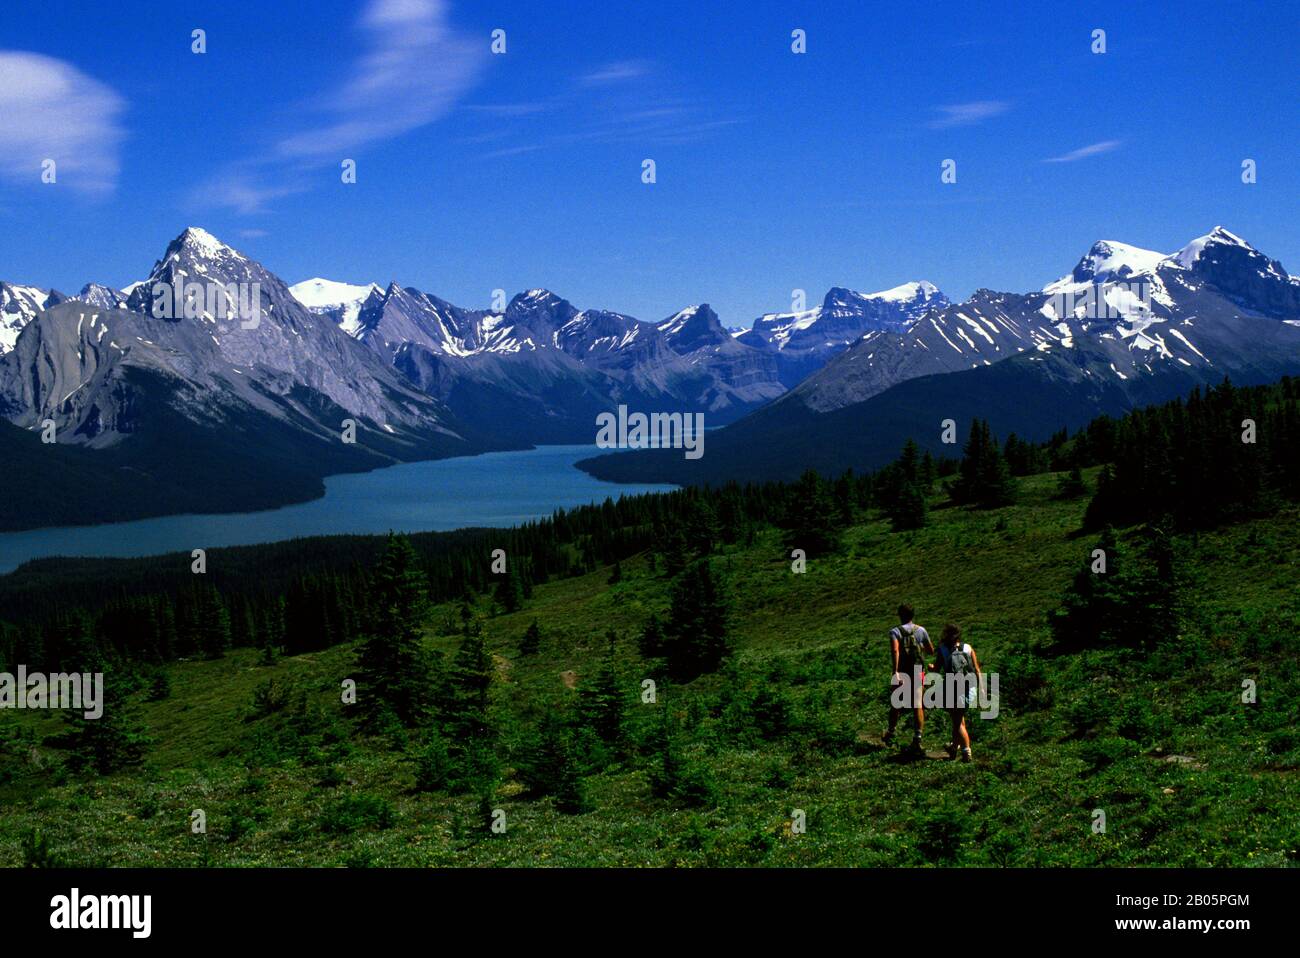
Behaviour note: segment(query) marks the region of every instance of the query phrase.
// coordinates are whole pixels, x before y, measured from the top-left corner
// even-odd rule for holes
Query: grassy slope
[[[707,717],[694,730],[691,752],[719,781],[719,805],[692,809],[651,796],[642,761],[631,761],[587,780],[592,812],[575,816],[558,813],[550,799],[530,800],[508,776],[493,802],[507,812],[508,833],[489,836],[479,825],[475,797],[416,794],[409,762],[373,744],[319,743],[286,758],[281,717],[245,722],[255,687],[273,675],[311,689],[326,716],[334,714],[337,684],[351,669],[352,648],[342,647],[261,667],[249,651],[172,667],[172,698],[140,707],[156,743],[142,772],[86,781],[30,771],[0,791],[0,866],[22,863],[21,838],[35,825],[48,836],[59,861],[79,865],[737,865],[909,865],[933,862],[979,865],[1294,864],[1300,833],[1294,823],[1300,740],[1280,722],[1278,698],[1298,694],[1294,670],[1282,667],[1297,651],[1300,514],[1201,536],[1198,601],[1207,632],[1186,661],[1171,657],[1167,680],[1151,682],[1120,652],[1052,659],[1038,709],[1012,685],[1014,656],[1046,640],[1044,618],[1093,541],[1073,535],[1085,503],[1054,501],[1052,476],[1025,480],[1021,505],[988,514],[938,508],[925,531],[898,535],[876,520],[852,528],[843,555],[810,563],[807,575],[793,575],[772,532],[717,559],[732,581],[739,660],[749,681],[785,689],[800,708],[850,732],[850,746],[829,752],[802,747],[797,734],[775,741],[738,740]],[[605,571],[540,587],[523,612],[486,618],[484,631],[501,667],[493,702],[502,715],[535,717],[541,704],[567,695],[560,672],[592,673],[609,626],[619,630],[635,735],[644,734],[657,707],[686,713],[691,699],[708,704],[724,680],[712,675],[684,689],[661,686],[659,705],[639,705],[635,696],[648,669],[636,659],[631,639],[649,613],[666,608],[668,584],[639,559],[624,564],[624,582],[610,587]],[[1002,716],[975,726],[977,763],[908,762],[863,740],[884,726],[885,632],[903,597],[934,632],[949,618],[963,624],[986,669],[1003,672]],[[392,825],[324,833],[322,816],[348,796],[365,794],[391,802]],[[529,660],[517,656],[518,640],[535,617],[544,631],[543,652]],[[451,654],[457,639],[437,632],[455,609],[444,606],[431,619],[429,642]],[[1244,677],[1258,677],[1264,717],[1238,703]],[[56,732],[59,719],[8,712],[4,718]],[[195,807],[208,812],[207,838],[188,834],[188,814]],[[1243,637],[1254,632],[1281,647],[1262,656],[1248,651]],[[794,808],[807,811],[808,834],[789,834]],[[935,715],[926,744],[939,749],[948,736]],[[1107,812],[1107,834],[1091,832],[1095,807]],[[320,784],[329,767],[342,774],[339,783]]]

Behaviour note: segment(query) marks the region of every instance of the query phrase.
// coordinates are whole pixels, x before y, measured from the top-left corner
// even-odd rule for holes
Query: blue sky
[[[1221,223],[1300,275],[1300,71],[1300,19],[1286,3],[1007,4],[479,2],[396,0],[286,4],[246,1],[155,3],[9,3],[0,38],[0,279],[76,291],[88,280],[120,286],[144,276],[167,242],[187,225],[201,225],[292,282],[311,277],[415,286],[468,306],[487,306],[493,289],[551,288],[576,303],[657,320],[692,302],[710,302],[729,326],[789,306],[791,289],[806,289],[811,306],[832,284],[872,291],[923,277],[958,299],[978,288],[1033,289],[1067,272],[1095,238],[1110,238],[1169,252]],[[58,183],[40,183],[40,158],[58,157]],[[1257,161],[1258,183],[1241,183],[1242,159]],[[957,183],[940,183],[940,163],[957,160]],[[340,182],[341,160],[357,161],[357,183]],[[791,52],[792,29],[807,31],[807,54]],[[206,30],[207,53],[191,53],[192,29]],[[491,32],[506,30],[506,54],[490,53]],[[656,161],[657,183],[641,183],[643,159]],[[1094,28],[1106,30],[1106,53],[1090,52]]]

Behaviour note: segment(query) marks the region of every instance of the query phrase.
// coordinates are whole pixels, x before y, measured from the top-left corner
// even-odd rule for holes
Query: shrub
[[[250,719],[262,718],[284,710],[289,704],[293,690],[290,685],[272,677],[258,685],[253,692],[252,712]]]
[[[1136,754],[1137,749],[1133,742],[1114,736],[1109,736],[1082,743],[1078,754],[1088,768],[1094,772],[1100,771],[1117,762]]]
[[[50,849],[48,840],[38,829],[32,828],[24,838],[22,843],[24,868],[56,868],[62,867]]]
[[[322,812],[318,820],[320,830],[328,834],[347,834],[362,828],[388,829],[395,824],[396,816],[394,809],[388,801],[380,797],[361,794],[343,798],[333,803]]]

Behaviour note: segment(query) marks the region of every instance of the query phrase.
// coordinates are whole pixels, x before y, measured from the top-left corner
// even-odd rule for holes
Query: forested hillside
[[[959,459],[935,459],[908,443],[895,463],[874,474],[644,496],[577,510],[517,530],[305,541],[211,552],[198,576],[188,555],[136,560],[41,561],[0,580],[0,668],[104,669],[109,703],[99,723],[45,713],[0,711],[0,865],[444,864],[1285,865],[1297,862],[1300,833],[1290,815],[1300,758],[1294,706],[1300,681],[1285,665],[1298,649],[1300,393],[1291,379],[1272,387],[1216,389],[1031,445],[972,422]],[[889,670],[886,631],[903,600],[934,633],[955,621],[998,681],[997,717],[971,718],[974,764],[912,759],[881,744]],[[925,746],[941,750],[948,737],[944,717],[932,712]],[[194,811],[203,810],[207,831],[193,833]]]

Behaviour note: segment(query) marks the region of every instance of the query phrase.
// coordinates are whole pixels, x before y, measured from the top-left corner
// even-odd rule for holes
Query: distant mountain
[[[916,280],[885,291],[866,294],[839,287],[832,288],[817,307],[802,312],[766,314],[755,321],[751,329],[738,335],[738,341],[776,354],[782,384],[792,387],[865,335],[872,332],[901,332],[928,311],[949,305],[948,299],[932,283]]]
[[[41,289],[36,287],[0,282],[0,356],[12,350],[20,332],[40,311],[66,300],[65,296],[57,291]]]
[[[101,284],[87,283],[77,295],[75,299],[81,302],[104,309],[116,309],[125,307],[129,294]]]
[[[289,287],[290,293],[313,314],[325,316],[348,333],[355,335],[358,328],[358,316],[365,301],[373,294],[383,293],[376,284],[354,285],[317,278],[299,283]]]
[[[774,360],[734,340],[707,305],[689,308],[656,325],[607,310],[581,310],[549,290],[535,288],[516,295],[502,312],[462,308],[427,292],[393,283],[383,290],[312,280],[294,287],[301,300],[320,315],[335,316],[346,331],[400,371],[413,384],[444,401],[461,422],[494,435],[524,442],[586,442],[592,440],[596,415],[622,404],[650,410],[706,412],[717,425],[731,421],[782,393]],[[340,311],[347,303],[356,308],[351,322]]]
[[[319,494],[323,475],[398,462],[549,442],[592,442],[597,415],[620,405],[646,412],[702,412],[711,426],[702,460],[685,460],[675,451],[646,451],[589,460],[590,472],[612,478],[693,481],[795,474],[808,465],[868,467],[889,460],[909,434],[935,447],[940,420],[982,416],[1029,437],[1224,378],[1253,383],[1300,370],[1300,279],[1221,226],[1168,255],[1113,241],[1095,243],[1066,276],[1030,294],[981,290],[957,305],[925,281],[867,295],[836,287],[811,311],[761,316],[749,331],[728,330],[708,304],[692,305],[656,323],[603,309],[581,309],[545,288],[520,292],[500,311],[464,308],[413,287],[311,280],[293,286],[200,228],[188,228],[169,244],[146,278],[123,289],[88,283],[74,300],[40,287],[0,283],[0,450],[24,496],[0,514],[0,527],[220,509],[258,508]],[[80,479],[74,484],[41,481],[46,465]],[[55,426],[55,447],[39,442],[48,422]],[[345,420],[355,426],[355,442],[343,441]]]
[[[1036,293],[1020,294],[979,290],[966,302],[928,311],[902,331],[871,331],[775,402],[707,438],[705,457],[693,462],[654,449],[588,459],[583,467],[600,477],[681,482],[794,475],[814,461],[831,470],[877,466],[891,459],[909,434],[938,452],[941,419],[989,418],[999,430],[1037,439],[1062,426],[1081,424],[1099,412],[1115,412],[1184,394],[1197,384],[1217,383],[1227,376],[1241,383],[1265,382],[1300,369],[1300,280],[1220,226],[1170,256],[1107,240],[1094,244],[1069,274]]]
[[[502,442],[467,436],[443,404],[422,392],[332,322],[309,313],[274,274],[201,230],[189,229],[172,242],[146,281],[131,290],[124,309],[104,309],[76,299],[49,306],[32,316],[0,362],[0,415],[22,429],[39,432],[52,421],[59,446],[83,446],[106,455],[78,460],[82,467],[133,471],[143,487],[171,488],[176,494],[134,502],[137,515],[161,514],[179,497],[189,509],[263,507],[319,494],[321,476],[411,460],[502,448]],[[188,282],[197,296],[192,308],[170,317],[154,315],[157,296]],[[85,509],[87,515],[119,515],[119,506]],[[226,297],[244,301],[248,312],[226,311]],[[345,419],[355,423],[355,442],[343,441]],[[40,525],[41,514],[33,506],[24,521]],[[88,487],[83,495],[93,502],[97,490]]]

